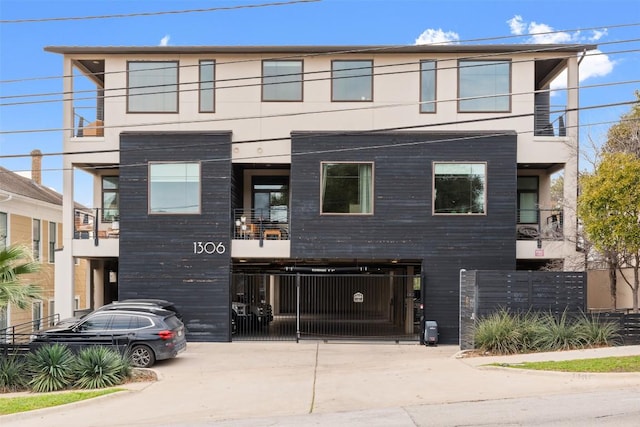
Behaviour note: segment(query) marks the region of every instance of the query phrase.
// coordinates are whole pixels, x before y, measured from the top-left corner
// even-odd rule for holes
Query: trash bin
[[[438,341],[438,326],[436,321],[425,321],[424,334],[424,342],[426,346],[433,345],[437,345]]]

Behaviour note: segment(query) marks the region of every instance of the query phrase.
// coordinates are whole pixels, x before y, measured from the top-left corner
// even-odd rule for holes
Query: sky
[[[44,52],[45,46],[126,46],[265,45],[408,45],[438,42],[511,44],[522,43],[594,43],[599,50],[581,63],[580,107],[634,101],[634,92],[640,88],[640,58],[640,1],[633,0],[306,0],[283,5],[252,7],[269,3],[287,3],[291,0],[55,0],[0,0],[0,165],[15,172],[31,171],[31,159],[27,156],[34,148],[43,151],[43,184],[62,192],[62,157],[48,154],[62,152],[62,124],[62,102],[39,102],[42,98],[12,98],[18,95],[62,92],[62,82],[60,78],[34,79],[40,77],[60,77],[63,71],[61,55]],[[615,122],[632,107],[628,105],[585,110],[581,114],[581,146],[587,158],[591,144],[600,145],[606,138],[607,122]],[[90,185],[86,175],[78,173],[74,198],[85,206],[93,207]],[[45,18],[84,18],[92,16],[140,14],[213,8],[226,8],[219,10],[115,18],[47,20]],[[6,105],[17,101],[36,101],[20,105]],[[53,128],[49,132],[22,132]],[[589,162],[581,160],[581,169],[587,168]]]

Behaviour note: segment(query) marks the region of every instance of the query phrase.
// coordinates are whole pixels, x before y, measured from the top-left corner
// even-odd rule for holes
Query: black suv
[[[59,343],[67,345],[73,350],[92,345],[116,346],[118,349],[126,351],[130,356],[133,367],[151,367],[156,361],[175,357],[186,348],[185,328],[183,324],[174,312],[158,308],[143,310],[128,310],[123,308],[116,310],[97,310],[87,315],[76,323],[71,325],[55,326],[46,330],[38,332],[32,339],[32,346],[38,346],[47,343]]]

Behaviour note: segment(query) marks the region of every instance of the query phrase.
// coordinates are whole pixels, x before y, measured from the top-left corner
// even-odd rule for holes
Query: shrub
[[[536,348],[542,351],[569,350],[567,349],[583,348],[585,344],[579,329],[575,323],[571,322],[565,310],[561,316],[557,317],[551,313],[545,313],[540,315],[541,326],[544,330],[538,336],[534,344]]]
[[[61,390],[67,388],[73,383],[74,377],[74,368],[75,362],[74,357],[68,347],[60,344],[42,346],[29,354],[27,360],[27,369],[32,377],[29,384],[33,391],[40,392],[47,392]]]
[[[484,351],[506,354],[511,354],[519,352],[522,346],[522,333],[519,327],[517,316],[513,316],[507,309],[501,309],[476,323],[474,338],[476,347]]]
[[[4,357],[0,358],[0,392],[7,392],[20,391],[27,388],[27,378],[24,372],[24,363],[23,359],[14,354],[8,357]]]
[[[621,337],[619,331],[619,326],[617,323],[609,321],[602,321],[597,317],[589,316],[583,313],[582,317],[576,320],[576,326],[581,337],[587,346],[607,346],[621,342]]]
[[[75,369],[76,377],[75,386],[84,389],[92,389],[110,387],[122,383],[126,377],[128,372],[127,368],[128,364],[120,353],[110,348],[101,346],[93,346],[82,349],[77,355]]]

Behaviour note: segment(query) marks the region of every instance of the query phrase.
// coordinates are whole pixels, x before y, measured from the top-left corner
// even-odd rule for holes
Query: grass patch
[[[640,356],[629,356],[625,357],[611,357],[591,359],[584,359],[564,361],[526,362],[515,364],[504,364],[498,363],[492,365],[499,366],[524,369],[554,371],[586,373],[611,373],[640,372]]]
[[[116,392],[125,390],[121,388],[108,389],[91,391],[79,391],[59,393],[34,395],[35,396],[25,396],[5,398],[0,397],[0,415],[5,415],[57,406],[84,400],[110,394]]]

